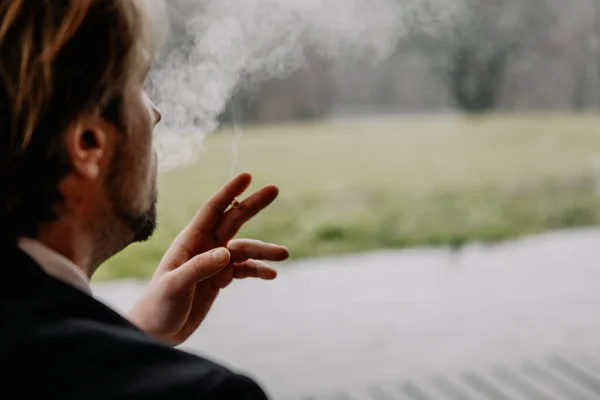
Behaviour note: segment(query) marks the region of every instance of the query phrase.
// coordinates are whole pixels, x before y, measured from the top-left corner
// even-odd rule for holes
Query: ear
[[[107,152],[107,133],[101,123],[87,120],[89,121],[80,121],[70,126],[67,132],[66,139],[66,147],[74,172],[85,179],[92,180],[97,179],[100,174],[102,161]]]

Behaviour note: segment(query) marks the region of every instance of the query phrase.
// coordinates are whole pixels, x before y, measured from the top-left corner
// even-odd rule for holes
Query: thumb
[[[169,273],[171,279],[175,287],[175,290],[184,288],[210,278],[228,265],[231,258],[229,250],[225,248],[218,248],[213,250],[197,255],[179,267]]]

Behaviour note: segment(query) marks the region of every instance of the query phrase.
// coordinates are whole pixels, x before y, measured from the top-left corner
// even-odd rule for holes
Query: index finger
[[[233,178],[220,189],[211,197],[204,204],[198,211],[187,226],[182,233],[182,239],[189,241],[199,233],[213,232],[219,224],[224,213],[234,198],[242,194],[250,185],[252,178],[250,174],[245,172],[239,174]]]

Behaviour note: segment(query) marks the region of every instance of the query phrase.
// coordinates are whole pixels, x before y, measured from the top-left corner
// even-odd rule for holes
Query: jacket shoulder
[[[20,385],[15,387],[24,397],[42,395],[46,393],[57,394],[59,398],[116,399],[227,399],[262,400],[267,398],[260,386],[253,380],[207,359],[178,350],[154,340],[135,328],[115,323],[104,323],[92,319],[66,317],[38,322],[29,319],[20,319],[21,329],[0,329],[0,358],[12,368],[4,376],[5,386]],[[28,380],[36,383],[23,388],[19,383]]]

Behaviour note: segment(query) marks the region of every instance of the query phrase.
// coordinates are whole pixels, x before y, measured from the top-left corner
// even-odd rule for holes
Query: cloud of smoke
[[[384,60],[395,51],[398,41],[415,31],[435,34],[458,10],[459,4],[450,0],[168,0],[171,17],[171,36],[165,46],[165,51],[151,75],[151,93],[163,113],[163,121],[157,133],[157,142],[163,170],[188,164],[196,159],[204,137],[218,127],[218,118],[236,91],[245,87],[253,87],[269,79],[284,78],[303,66],[307,50],[312,51],[322,58],[338,60],[345,57],[376,62]]]

